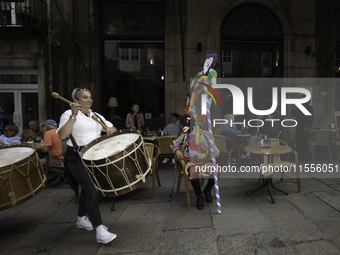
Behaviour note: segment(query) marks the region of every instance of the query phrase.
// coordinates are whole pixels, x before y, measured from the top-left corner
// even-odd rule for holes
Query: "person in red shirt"
[[[56,132],[57,130],[57,122],[51,119],[49,119],[40,125],[44,126],[44,136],[42,145],[38,144],[33,144],[37,150],[50,155],[58,155],[58,157],[49,157],[49,165],[51,166],[50,170],[56,173],[56,176],[49,180],[50,186],[54,186],[58,184],[66,181],[66,177],[63,168],[53,168],[53,165],[60,165],[64,162],[64,158],[62,154],[62,141]],[[41,158],[41,164],[46,167],[46,158]]]

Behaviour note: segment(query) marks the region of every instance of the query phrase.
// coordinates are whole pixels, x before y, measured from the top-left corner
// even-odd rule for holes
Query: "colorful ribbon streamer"
[[[213,148],[214,146],[212,130],[211,119],[210,110],[210,106],[208,98],[208,94],[207,93],[205,94],[207,99],[206,101],[207,107],[207,118],[209,134],[210,146],[210,148]],[[214,180],[216,197],[217,209],[218,213],[221,213],[221,207],[219,189],[218,178],[217,171],[214,171]],[[212,162],[214,169],[218,169],[216,167],[216,160],[214,156],[212,154],[211,159],[212,157]]]

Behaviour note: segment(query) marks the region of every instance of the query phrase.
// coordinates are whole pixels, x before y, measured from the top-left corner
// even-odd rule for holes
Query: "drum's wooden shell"
[[[32,149],[32,154],[25,158],[21,160],[11,164],[4,166],[0,168],[0,211],[14,207],[23,203],[37,195],[41,190],[45,188],[46,182],[46,177],[43,169],[38,155],[36,151]],[[0,147],[0,154],[4,153],[9,156],[14,155],[16,148],[23,147],[27,147],[32,148],[32,147],[20,145],[9,145]]]
[[[135,176],[141,174],[139,173],[136,164],[139,164],[141,170],[146,181],[151,176],[151,168],[148,163],[145,149],[143,145],[143,140],[138,131],[128,130],[119,130],[119,131],[109,136],[105,135],[91,142],[82,149],[79,154],[82,159],[85,168],[91,177],[96,189],[101,192],[106,196],[111,196],[122,195],[131,191],[141,186],[145,182]],[[123,151],[110,156],[106,158],[91,160],[84,159],[83,156],[92,146],[107,139],[127,133],[134,133],[139,134],[139,138],[132,144],[128,145],[124,153]],[[122,169],[125,162],[125,167],[124,169],[129,182],[127,182],[119,169]],[[131,153],[130,155],[138,160],[135,161],[126,155],[126,153]],[[113,184],[110,184],[104,174],[108,172],[108,177]],[[114,162],[115,166],[110,162]],[[130,187],[128,183],[132,184]],[[96,184],[98,181],[99,185]]]

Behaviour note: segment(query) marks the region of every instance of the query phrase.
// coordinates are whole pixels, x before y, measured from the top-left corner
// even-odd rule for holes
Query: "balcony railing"
[[[10,1],[6,0],[4,1],[0,1],[0,27],[19,27],[28,26],[33,27],[39,30],[44,33],[47,33],[48,22],[47,13],[47,6],[45,0],[14,0]]]

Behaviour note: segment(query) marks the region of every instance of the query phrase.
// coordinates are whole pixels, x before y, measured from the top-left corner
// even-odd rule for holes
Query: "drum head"
[[[11,164],[14,164],[25,158],[26,158],[34,153],[35,151],[33,148],[29,147],[3,147],[0,151],[0,168]]]
[[[137,141],[140,136],[138,133],[124,133],[126,134],[121,134],[118,136],[109,137],[106,139],[95,144],[91,147],[87,149],[81,157],[85,160],[96,160],[100,159],[107,158],[120,152],[126,149],[130,146],[135,142]]]

